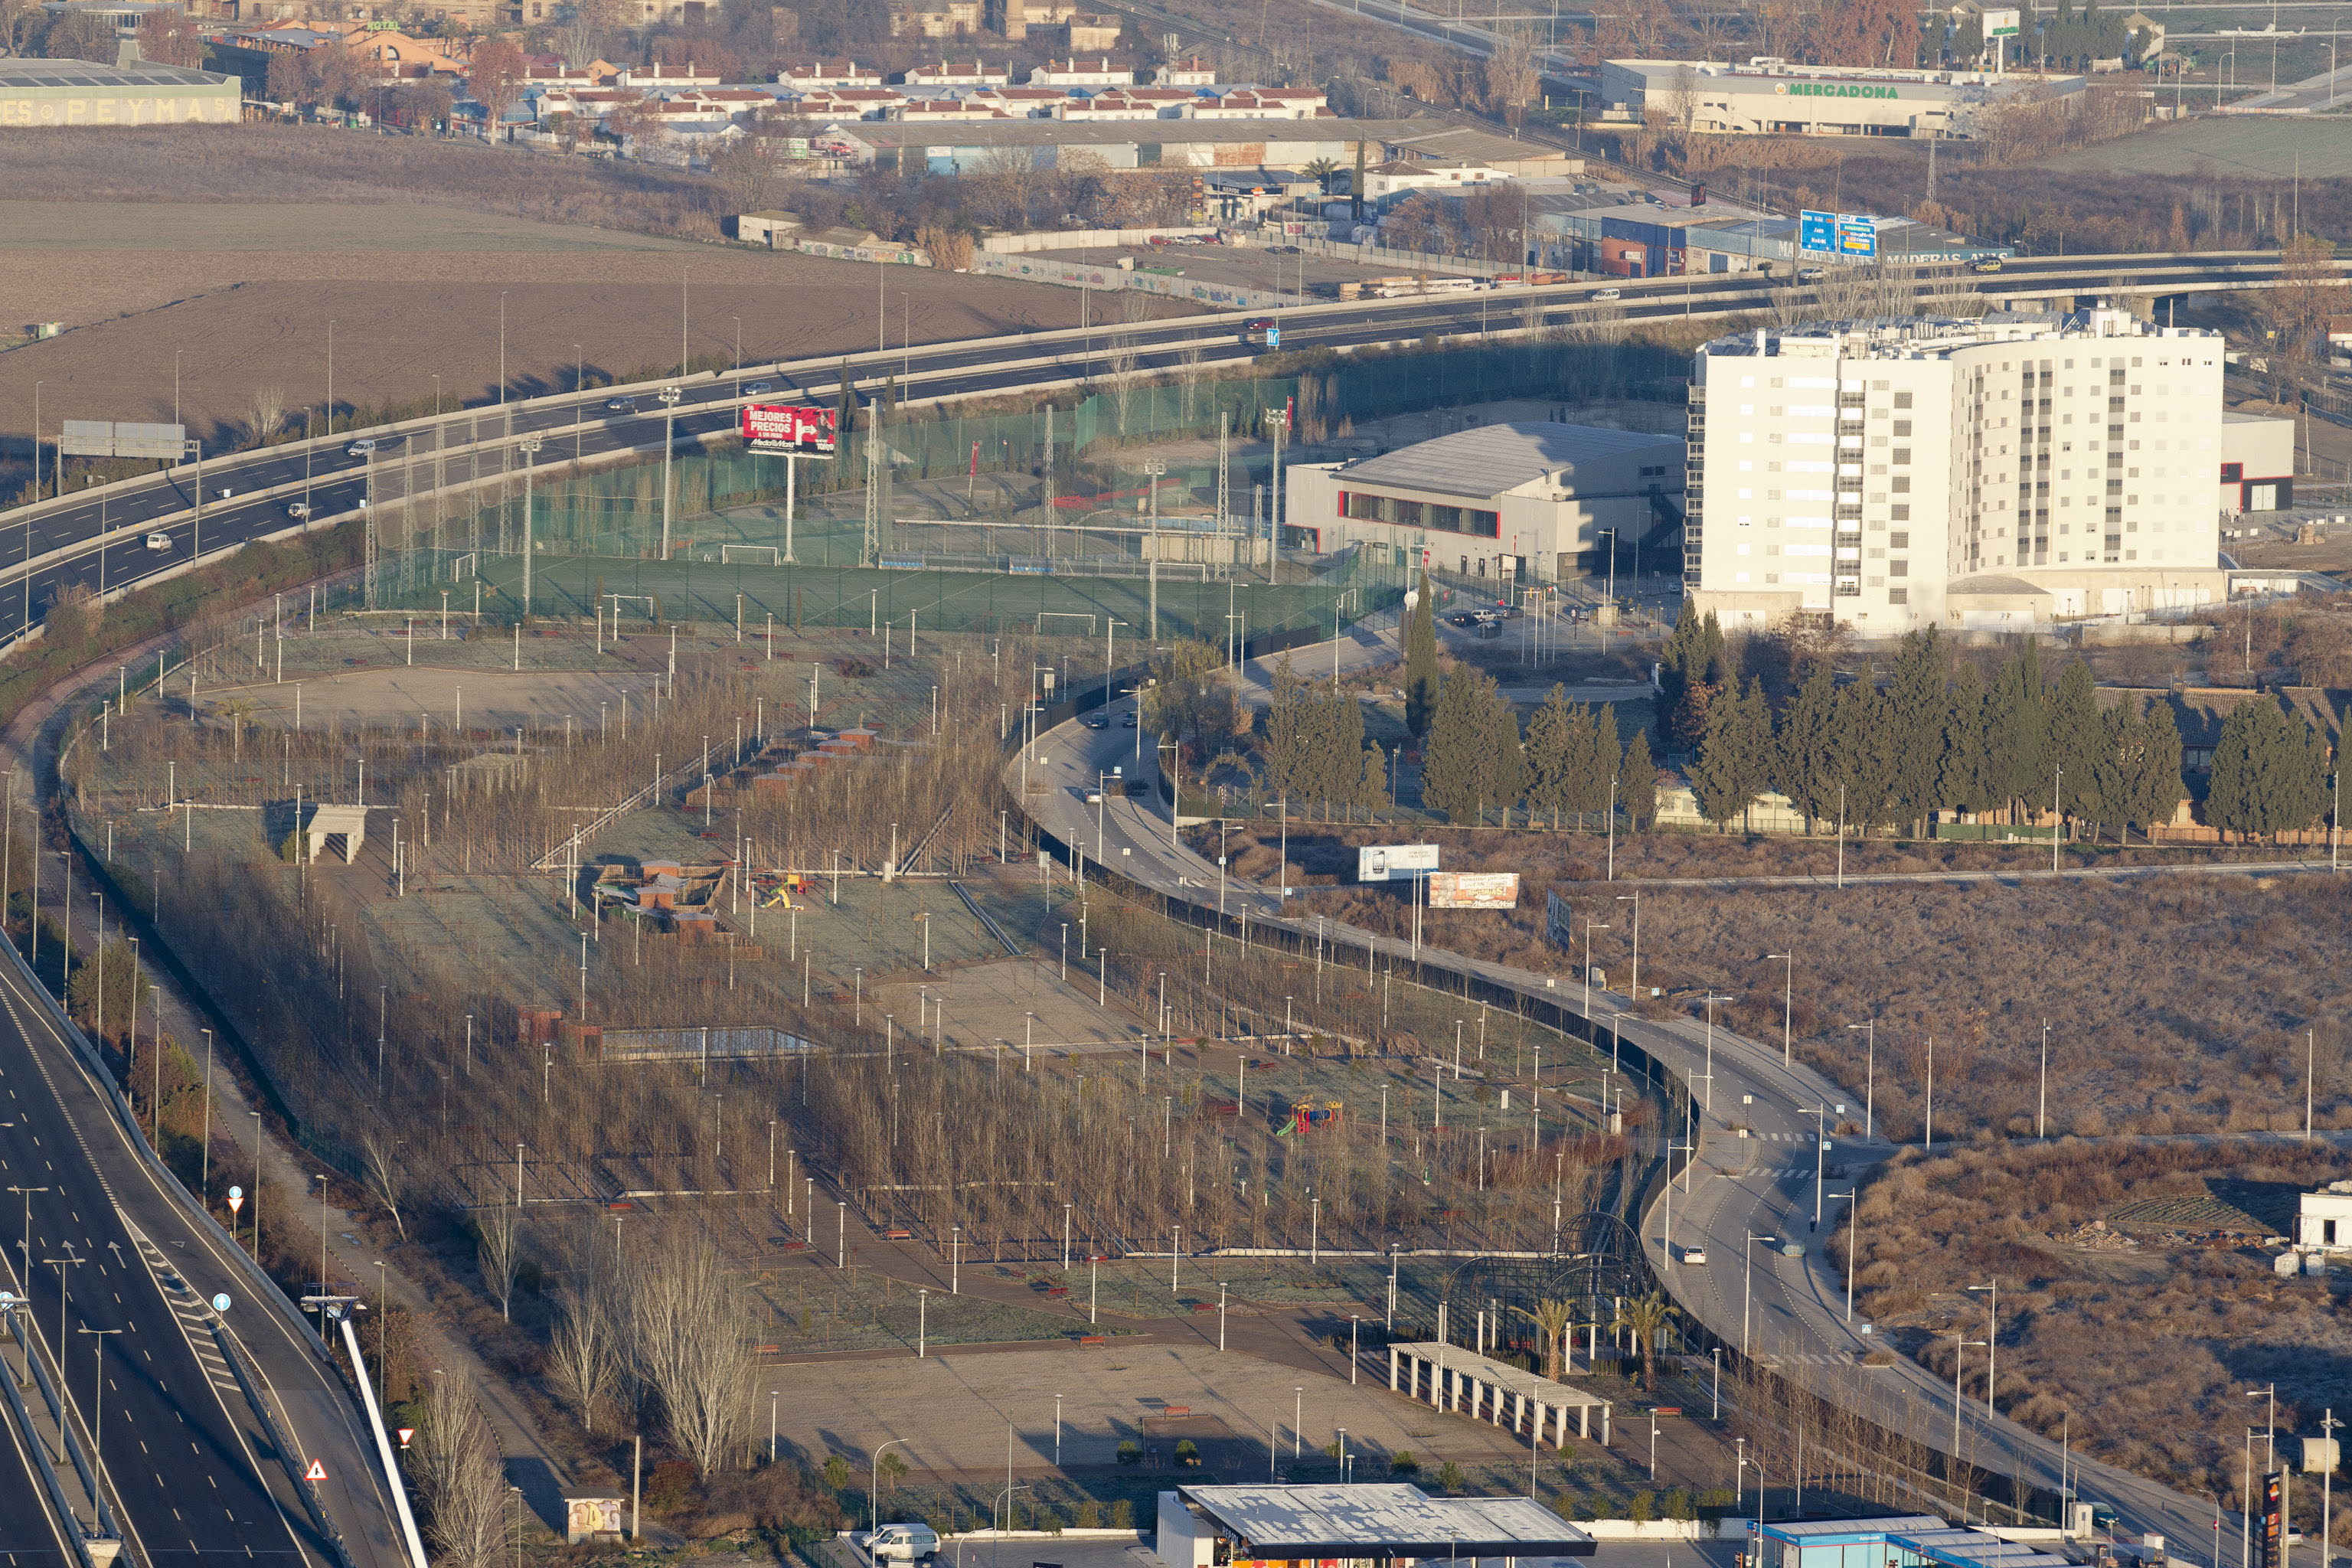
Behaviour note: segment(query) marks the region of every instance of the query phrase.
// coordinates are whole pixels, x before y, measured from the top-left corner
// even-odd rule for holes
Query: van
[[[939,1537],[929,1525],[918,1522],[882,1526],[865,1538],[863,1542],[870,1557],[877,1563],[894,1560],[915,1562],[929,1561],[937,1555],[940,1544]]]
[[[346,449],[348,457],[363,458],[376,452],[377,443],[374,439],[362,437],[351,443]]]
[[[169,552],[173,548],[173,542],[167,533],[158,531],[147,533],[144,537],[144,547],[150,551]]]

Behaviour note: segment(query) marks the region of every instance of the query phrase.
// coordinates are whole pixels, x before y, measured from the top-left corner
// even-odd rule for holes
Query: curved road
[[[1925,1443],[1951,1452],[1954,1390],[1906,1356],[1879,1368],[1861,1364],[1874,1343],[1861,1322],[1845,1318],[1844,1281],[1825,1261],[1819,1242],[1845,1215],[1831,1194],[1853,1185],[1826,1179],[1831,1159],[1847,1168],[1883,1161],[1892,1147],[1874,1139],[1832,1140],[1834,1151],[1816,1149],[1817,1127],[1863,1120],[1871,1085],[1840,1086],[1801,1064],[1783,1065],[1779,1050],[1718,1027],[1685,1020],[1660,1023],[1629,1017],[1630,997],[1596,990],[1591,1005],[1597,1034],[1614,1026],[1685,1080],[1701,1110],[1697,1154],[1686,1180],[1643,1218],[1644,1241],[1656,1272],[1681,1305],[1718,1337],[1775,1364],[1802,1368],[1814,1387],[1838,1403],[1865,1411],[1896,1392],[1913,1401]],[[1318,922],[1282,915],[1275,893],[1256,885],[1220,881],[1218,868],[1174,840],[1170,815],[1158,800],[1108,795],[1099,806],[1084,804],[1082,788],[1116,766],[1136,774],[1144,753],[1136,731],[1119,727],[1132,700],[1110,707],[1111,727],[1097,731],[1075,720],[1040,736],[1027,764],[1027,806],[1037,821],[1065,842],[1154,890],[1251,917],[1312,940]],[[2213,1505],[2077,1455],[2063,1459],[2076,1493],[2113,1505],[2125,1529],[2164,1536],[2173,1555],[2196,1560],[2213,1540]],[[1968,1398],[1958,1407],[1958,1451],[1970,1465],[2053,1493],[2060,1487],[2061,1448]],[[1552,976],[1423,947],[1419,959],[1580,1012],[1577,989],[1554,986]],[[1408,942],[1324,921],[1324,935],[1402,960],[1412,955]],[[1386,638],[1342,638],[1343,668],[1395,657]],[[1291,652],[1301,669],[1325,668],[1328,646]],[[1803,1258],[1786,1258],[1763,1241],[1805,1243]],[[1707,1263],[1678,1262],[1681,1248],[1701,1246]],[[1016,757],[1006,776],[1018,793],[1024,766]],[[1818,1188],[1822,1225],[1813,1230]]]

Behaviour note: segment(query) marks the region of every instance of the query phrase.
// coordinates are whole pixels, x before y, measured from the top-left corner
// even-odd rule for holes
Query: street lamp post
[[[2046,1019],[2042,1022],[2039,1065],[2036,1133],[2037,1140],[2046,1139],[2046,1108],[2047,1062],[2050,1026]]]
[[[1784,999],[1783,1064],[1785,1068],[1791,1065],[1791,1039],[1793,978],[1793,952],[1788,953],[1765,955],[1767,959],[1778,958],[1784,961]]]
[[[1847,1026],[1848,1030],[1864,1032],[1866,1040],[1865,1139],[1874,1136],[1874,1018],[1860,1024]]]
[[[1743,1230],[1745,1240],[1743,1249],[1745,1271],[1741,1341],[1741,1354],[1748,1355],[1750,1342],[1752,1300],[1752,1246],[1759,1241],[1770,1241],[1775,1238]]]
[[[1706,1084],[1706,1091],[1702,1107],[1711,1115],[1712,1106],[1712,1045],[1716,1004],[1734,1000],[1731,996],[1711,993],[1703,999],[1706,1005],[1706,1069],[1703,1075]]]
[[[1629,982],[1629,994],[1638,1000],[1639,994],[1639,954],[1640,909],[1641,894],[1616,895],[1616,901],[1631,901],[1633,907],[1631,934],[1632,943],[1631,973]]]
[[[1591,937],[1594,931],[1612,929],[1607,923],[1586,921],[1584,926],[1585,961],[1583,982],[1584,995],[1583,1011],[1587,1018],[1591,1018],[1592,963]]]
[[[1849,1232],[1845,1289],[1845,1318],[1848,1322],[1852,1321],[1854,1277],[1857,1261],[1855,1253],[1858,1243],[1858,1190],[1851,1190],[1844,1194],[1828,1194],[1834,1198],[1842,1198],[1849,1204]]]
[[[1986,1406],[1989,1417],[1998,1414],[1995,1402],[1997,1369],[1998,1309],[1998,1278],[1986,1284],[1965,1287],[1968,1291],[1989,1291],[1988,1341],[1984,1342],[1988,1352]]]
[[[663,486],[661,559],[667,561],[671,555],[673,501],[671,473],[674,450],[675,407],[683,395],[683,390],[675,384],[660,388],[656,395],[664,405],[665,440],[663,461]]]
[[[910,1439],[890,1439],[877,1446],[870,1457],[869,1501],[869,1535],[878,1525],[878,1459],[883,1451],[890,1447],[907,1444]]]

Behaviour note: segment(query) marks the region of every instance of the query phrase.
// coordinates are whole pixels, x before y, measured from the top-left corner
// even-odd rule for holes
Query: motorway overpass
[[[665,420],[653,384],[525,399],[224,456],[0,511],[0,647],[33,633],[59,588],[77,584],[108,600],[247,543],[360,515],[363,508],[437,494],[461,500],[480,486],[508,479],[524,466],[519,442],[537,436],[541,468],[658,454],[666,441],[698,442],[731,433],[743,384],[772,383],[763,400],[835,401],[844,378],[865,393],[895,377],[902,401],[936,402],[1246,360],[1261,352],[1241,342],[1242,313],[1092,329],[1067,329],[683,377],[674,420]],[[1843,274],[1819,287],[1779,287],[1753,273],[1626,281],[1606,300],[1593,283],[1304,307],[1281,313],[1284,349],[1344,351],[1436,338],[1505,338],[1564,330],[1604,331],[1675,320],[1718,321],[1769,314],[1785,321],[1852,307],[1853,280]],[[1982,278],[1941,267],[1888,279],[1884,289],[1926,310],[1959,291],[2013,305],[2069,307],[2082,299],[2170,297],[2276,285],[2281,268],[2274,252],[2032,258]],[[620,396],[634,396],[634,412],[606,406]],[[367,455],[351,449],[363,436],[376,445]]]

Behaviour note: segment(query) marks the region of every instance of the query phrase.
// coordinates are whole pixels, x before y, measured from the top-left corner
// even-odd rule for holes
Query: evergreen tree
[[[1772,763],[1769,721],[1759,684],[1751,679],[1746,692],[1717,702],[1710,710],[1707,728],[1690,772],[1690,782],[1703,815],[1723,826],[1747,811],[1768,781]]]
[[[1302,803],[1320,796],[1315,765],[1317,705],[1308,682],[1296,672],[1286,652],[1273,673],[1272,698],[1266,717],[1266,738],[1263,753],[1266,766],[1265,787],[1282,798]]]
[[[1364,805],[1360,798],[1366,740],[1361,706],[1349,692],[1328,688],[1318,705],[1323,716],[1318,726],[1318,778],[1326,803],[1346,805]]]
[[[1698,668],[1703,679],[1711,686],[1723,689],[1734,684],[1737,673],[1728,663],[1725,640],[1717,614],[1711,610],[1703,617],[1697,647]]]
[[[1701,679],[1695,679],[1684,683],[1678,700],[1670,707],[1664,708],[1666,737],[1670,747],[1685,751],[1694,750],[1706,732],[1709,711],[1722,694],[1720,689]]]
[[[2080,660],[2069,662],[2049,694],[2045,707],[2048,737],[2042,782],[2045,785],[2055,772],[2060,808],[2067,817],[2095,820],[2101,817],[2100,753],[2111,739],[2099,716],[2089,670]]]
[[[1656,772],[1646,727],[1636,729],[1626,747],[1619,774],[1618,803],[1632,826],[1638,830],[1645,830],[1654,818],[1656,808]]]
[[[1459,825],[1476,825],[1484,809],[1514,805],[1524,790],[1523,761],[1516,719],[1492,677],[1469,666],[1460,666],[1443,681],[1432,717],[1423,767],[1423,800]]]
[[[1840,781],[1844,787],[1844,820],[1850,828],[1865,829],[1890,821],[1894,767],[1894,748],[1888,740],[1887,702],[1874,684],[1865,680],[1853,683],[1840,691],[1838,722]]]
[[[1570,778],[1574,763],[1574,710],[1567,700],[1563,687],[1556,683],[1540,707],[1529,719],[1525,751],[1529,777],[1528,800],[1531,809],[1549,813],[1557,828],[1559,816],[1569,808]]]
[[[1659,661],[1657,712],[1672,715],[1681,703],[1685,689],[1695,679],[1704,679],[1703,660],[1698,669],[1692,668],[1701,635],[1699,620],[1693,598],[1683,599],[1675,627],[1664,646]]]
[[[1990,778],[1989,695],[1974,665],[1961,666],[1948,695],[1941,770],[1937,794],[1945,806],[1971,814],[1986,811],[1998,803],[1998,793]]]
[[[2151,702],[2138,721],[2130,766],[2126,818],[2140,825],[2144,833],[2170,823],[2187,793],[2182,784],[2182,744],[2169,702],[2160,699]]]
[[[2273,700],[2260,696],[2239,704],[2227,717],[2214,751],[2207,802],[2208,824],[2252,837],[2306,827],[2316,820],[2327,804],[2325,750],[2309,726],[2291,720]]]
[[[1420,574],[1418,595],[1407,625],[1404,679],[1406,723],[1416,737],[1427,736],[1439,694],[1440,672],[1438,650],[1433,623],[1433,600],[1425,566]]]
[[[2035,638],[2029,637],[2020,656],[2003,669],[1992,691],[1988,722],[1990,780],[1999,792],[1999,805],[2046,797],[2051,779],[2045,755],[2048,733],[2044,708],[2045,696]]]
[[[1840,770],[1837,745],[1837,690],[1827,663],[1818,664],[1783,712],[1775,751],[1774,783],[1807,817],[1809,832],[1817,821],[1832,817],[1836,809]]]
[[[1612,798],[1612,785],[1618,779],[1622,756],[1614,704],[1602,701],[1590,710],[1589,747],[1587,752],[1588,805],[1578,809],[1597,813],[1609,811]]]
[[[1892,748],[1889,809],[1894,819],[1919,832],[1937,804],[1948,702],[1945,686],[1945,658],[1934,629],[1905,636],[1886,696],[1885,740]]]
[[[1354,804],[1368,813],[1388,808],[1391,804],[1388,783],[1388,755],[1379,743],[1373,742],[1362,751]]]

